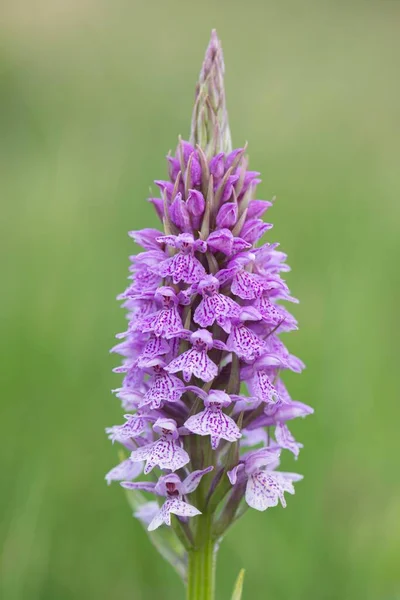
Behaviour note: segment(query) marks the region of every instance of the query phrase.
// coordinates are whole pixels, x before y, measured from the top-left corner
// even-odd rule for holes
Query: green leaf
[[[245,571],[246,570],[242,569],[241,570],[236,581],[231,600],[241,600]]]

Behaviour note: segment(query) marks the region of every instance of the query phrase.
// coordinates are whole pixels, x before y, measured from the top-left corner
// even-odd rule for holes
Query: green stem
[[[215,543],[211,536],[212,522],[212,514],[206,513],[196,518],[197,522],[196,527],[195,548],[188,553],[188,575],[187,600],[214,600],[215,596],[215,568],[216,550]]]

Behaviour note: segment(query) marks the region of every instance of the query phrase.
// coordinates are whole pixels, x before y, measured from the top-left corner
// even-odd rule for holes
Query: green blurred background
[[[238,147],[248,140],[252,167],[264,173],[259,197],[278,199],[268,216],[276,224],[268,239],[280,241],[293,269],[287,280],[301,304],[294,309],[302,328],[288,340],[291,350],[303,358],[308,367],[303,375],[287,378],[293,397],[315,406],[316,414],[292,428],[305,447],[296,466],[289,458],[285,465],[306,475],[286,509],[248,513],[225,540],[219,554],[217,600],[227,600],[240,567],[247,568],[243,600],[394,600],[400,598],[400,482],[398,460],[399,425],[397,323],[400,285],[399,64],[399,3],[394,1],[206,2],[108,0],[9,0],[2,3],[0,58],[1,186],[2,358],[0,538],[0,597],[5,600],[109,600],[170,600],[184,597],[178,577],[156,553],[139,524],[132,518],[119,485],[107,489],[103,474],[117,462],[117,450],[105,439],[104,427],[122,421],[119,405],[109,392],[120,380],[110,372],[117,359],[107,353],[125,322],[114,296],[125,288],[129,254],[134,250],[126,231],[157,223],[147,198],[152,180],[166,176],[165,153],[176,145],[178,134],[188,135],[194,86],[212,26],[222,39],[227,67],[227,95],[234,142]]]

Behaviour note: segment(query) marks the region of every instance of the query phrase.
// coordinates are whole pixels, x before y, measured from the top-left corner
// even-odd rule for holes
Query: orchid
[[[153,427],[155,432],[161,434],[158,440],[145,445],[132,452],[130,458],[132,462],[142,461],[146,461],[146,465],[144,469],[145,474],[149,473],[156,465],[161,469],[167,469],[172,471],[176,471],[186,465],[191,460],[188,454],[180,445],[179,440],[179,436],[176,423],[173,419],[158,418]]]
[[[207,51],[197,87],[189,142],[180,139],[175,153],[168,155],[168,180],[156,180],[160,195],[150,198],[161,226],[128,233],[144,250],[130,259],[128,288],[118,296],[127,312],[128,330],[116,336],[119,341],[112,351],[123,356],[122,364],[113,370],[123,375],[122,385],[115,391],[125,411],[125,423],[106,429],[109,439],[122,445],[125,453],[121,462],[106,475],[107,484],[118,480],[129,495],[135,516],[145,525],[161,554],[175,566],[187,585],[187,600],[214,600],[214,565],[218,543],[247,506],[260,511],[286,503],[285,494],[295,494],[294,484],[303,476],[279,470],[281,452],[286,449],[297,458],[303,445],[294,438],[286,422],[312,413],[314,409],[291,398],[282,380],[286,371],[301,372],[305,365],[287,349],[279,334],[297,330],[297,321],[281,302],[296,302],[281,275],[289,270],[285,254],[278,249],[278,244],[260,240],[273,227],[261,218],[273,203],[255,198],[260,173],[248,170],[247,147],[232,149],[223,82],[224,68],[221,46],[214,30]],[[169,527],[172,538],[157,535]],[[143,501],[142,494],[150,494],[148,501]]]
[[[207,394],[201,389],[193,386],[186,389],[195,391],[204,402],[205,409],[195,415],[193,415],[185,422],[184,426],[191,432],[201,436],[206,435],[211,435],[211,445],[214,450],[217,448],[221,439],[231,442],[238,440],[242,435],[238,426],[234,420],[223,412],[222,409],[227,407],[232,403],[232,398],[224,392],[220,390],[212,390]]]
[[[144,490],[151,493],[166,497],[167,499],[163,504],[160,509],[156,511],[148,526],[148,530],[152,531],[164,524],[171,526],[171,515],[173,514],[182,517],[189,517],[201,514],[199,510],[193,506],[183,501],[181,498],[196,490],[203,476],[213,470],[211,466],[206,469],[195,471],[188,475],[182,483],[179,476],[173,473],[160,477],[157,483],[145,482],[133,482],[125,481],[120,484],[127,489],[137,489]]]
[[[284,495],[284,491],[294,495],[293,482],[302,480],[302,476],[298,474],[275,471],[275,469],[279,464],[280,449],[276,450],[272,448],[265,448],[258,451],[250,453],[242,459],[238,465],[228,472],[228,476],[233,486],[244,480],[246,484],[245,499],[248,505],[256,510],[263,511],[270,507],[276,506],[280,500],[282,507],[286,507],[286,501]]]

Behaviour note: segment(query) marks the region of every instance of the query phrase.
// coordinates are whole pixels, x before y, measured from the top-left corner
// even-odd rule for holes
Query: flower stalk
[[[195,548],[188,553],[188,571],[187,600],[214,600],[215,596],[215,573],[217,546],[212,536],[212,515],[207,512],[197,519],[196,529]]]
[[[279,471],[281,451],[288,450],[297,458],[302,445],[291,434],[287,422],[314,412],[310,407],[291,398],[282,380],[286,371],[302,372],[303,362],[291,354],[278,336],[297,329],[297,321],[281,302],[296,302],[281,275],[290,269],[277,243],[259,242],[273,226],[261,219],[273,203],[256,198],[259,172],[249,171],[245,147],[232,150],[224,90],[224,65],[220,41],[213,30],[197,86],[190,141],[179,140],[175,155],[168,155],[169,180],[155,181],[161,194],[150,199],[164,230],[148,228],[128,234],[144,250],[131,258],[129,285],[119,297],[128,315],[128,329],[117,337],[119,341],[112,351],[122,355],[123,363],[113,371],[123,374],[122,386],[115,391],[125,412],[125,422],[106,429],[110,439],[122,445],[131,454],[106,475],[107,482],[117,481],[127,490],[134,514],[148,529],[152,542],[181,576],[187,587],[187,600],[215,600],[215,566],[217,547],[227,531],[250,507],[261,512],[280,503],[285,508],[285,493],[294,494],[294,483],[303,478],[299,474]],[[243,577],[239,577],[233,599],[240,600]]]

